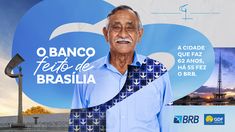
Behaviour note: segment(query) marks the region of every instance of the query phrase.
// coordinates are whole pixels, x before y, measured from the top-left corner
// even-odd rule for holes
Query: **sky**
[[[0,0],[0,41],[0,54],[1,58],[8,59],[10,58],[11,48],[14,32],[18,23],[20,19],[24,14],[28,10],[34,5],[40,1],[40,0]]]
[[[18,96],[18,87],[15,80],[5,75],[4,72],[5,67],[11,58],[11,51],[14,33],[18,23],[20,19],[26,12],[28,10],[34,5],[41,1],[39,0],[0,0],[0,116],[18,115],[17,114],[17,110],[18,102],[17,104]],[[67,112],[69,111],[65,109],[56,109],[47,107],[37,103],[33,101],[24,94],[23,95],[23,110],[25,110],[33,106],[38,106],[36,105],[42,106],[54,113]]]
[[[219,55],[221,51],[222,70],[222,88],[226,88],[230,89],[235,88],[235,54],[235,48],[215,48],[215,58],[216,58],[215,62],[215,66],[213,71],[210,77],[206,83],[205,82],[204,86],[213,87],[217,87],[219,63]]]

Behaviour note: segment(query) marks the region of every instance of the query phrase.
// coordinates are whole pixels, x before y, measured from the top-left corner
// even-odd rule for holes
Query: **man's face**
[[[143,31],[143,29],[141,28],[139,28],[139,21],[136,15],[132,11],[128,10],[119,10],[114,14],[109,17],[109,21],[107,29],[105,27],[103,30],[104,35],[107,42],[110,43],[110,49],[111,53],[113,52],[121,54],[129,53],[133,53],[137,43],[138,42],[140,41]]]

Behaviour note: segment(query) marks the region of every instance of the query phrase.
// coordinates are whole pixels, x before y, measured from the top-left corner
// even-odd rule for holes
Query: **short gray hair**
[[[131,10],[136,16],[139,22],[139,28],[143,28],[140,18],[138,13],[130,7],[126,5],[121,5],[115,8],[107,15],[107,19],[109,19],[110,16],[114,15],[117,11],[122,10]],[[106,29],[108,26],[108,22],[106,25]]]

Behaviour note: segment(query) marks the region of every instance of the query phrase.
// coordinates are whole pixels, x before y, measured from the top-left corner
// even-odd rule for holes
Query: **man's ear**
[[[137,42],[140,42],[144,31],[143,27],[142,29],[141,27],[138,31],[138,38]]]
[[[103,34],[106,40],[107,43],[108,41],[108,31],[106,27],[103,27]]]

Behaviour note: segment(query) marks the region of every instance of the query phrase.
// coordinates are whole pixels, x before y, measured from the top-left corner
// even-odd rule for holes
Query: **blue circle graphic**
[[[174,96],[174,100],[178,99],[187,95],[196,90],[206,82],[210,76],[213,70],[215,62],[214,51],[212,46],[208,39],[201,33],[191,28],[184,26],[172,24],[153,24],[149,25],[144,25],[144,33],[143,38],[137,49],[138,52],[145,55],[149,55],[156,52],[165,52],[170,54],[175,57],[175,63],[173,67],[169,70],[170,78]],[[186,69],[181,68],[184,65],[186,65]],[[184,63],[183,64],[182,59],[184,59]],[[180,75],[179,72],[183,74],[184,75]],[[199,49],[203,47],[205,49]],[[188,60],[188,63],[185,62]]]
[[[76,52],[80,48],[84,48],[78,52],[84,55],[85,53],[84,49],[94,48],[95,52],[95,56],[89,58],[87,62],[91,62],[99,58],[108,54],[108,47],[103,36],[99,34],[85,31],[78,31],[62,32],[62,34],[58,34],[51,38],[50,38],[55,30],[66,24],[85,24],[83,23],[93,25],[105,19],[110,10],[113,9],[113,6],[103,1],[97,0],[50,0],[46,1],[42,1],[27,12],[21,20],[15,33],[12,51],[12,57],[18,52],[26,61],[22,63],[23,73],[23,90],[25,94],[33,100],[47,106],[61,108],[70,108],[73,95],[73,89],[75,85],[71,83],[67,84],[63,84],[59,83],[55,84],[49,83],[39,84],[38,82],[37,75],[44,74],[42,75],[50,74],[54,76],[69,74],[74,75],[75,70],[69,69],[63,72],[60,70],[59,72],[44,69],[42,72],[43,67],[47,62],[50,67],[56,64],[54,70],[58,67],[60,62],[64,61],[66,57],[60,52],[62,54],[57,53],[57,56],[53,57],[49,52],[50,48],[55,48],[59,53],[60,49],[76,48]],[[69,66],[73,65],[74,67],[83,62],[88,57],[76,56],[69,55],[71,56],[66,59]],[[43,64],[39,66],[40,62],[46,56],[50,57],[45,59]],[[91,54],[93,50],[89,50],[87,54]],[[64,29],[68,29],[65,25]]]

